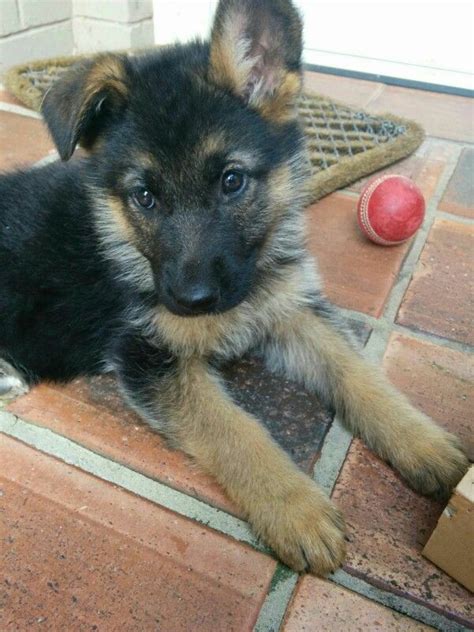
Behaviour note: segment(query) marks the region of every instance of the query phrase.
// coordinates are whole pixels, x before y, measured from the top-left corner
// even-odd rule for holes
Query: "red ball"
[[[369,239],[378,244],[388,246],[402,243],[414,235],[423,222],[425,211],[425,200],[420,190],[408,177],[397,175],[385,175],[374,179],[365,186],[360,196],[357,209],[359,225],[362,231]]]

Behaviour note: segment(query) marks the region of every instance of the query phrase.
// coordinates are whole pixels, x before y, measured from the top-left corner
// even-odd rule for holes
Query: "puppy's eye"
[[[235,195],[241,193],[245,189],[247,182],[247,176],[243,173],[239,171],[235,170],[228,170],[223,173],[222,180],[222,190],[225,195]]]
[[[146,189],[138,189],[132,193],[132,198],[135,204],[139,207],[149,210],[153,209],[156,205],[156,200],[152,193]]]

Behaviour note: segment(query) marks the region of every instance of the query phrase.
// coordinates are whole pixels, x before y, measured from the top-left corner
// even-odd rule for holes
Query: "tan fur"
[[[268,190],[270,198],[270,204],[273,212],[277,219],[281,216],[282,212],[287,210],[288,200],[290,201],[295,189],[295,184],[291,166],[287,164],[284,164],[274,169],[269,175],[268,182]]]
[[[295,118],[297,115],[296,100],[302,89],[302,77],[297,73],[286,73],[274,93],[271,99],[264,101],[260,108],[260,112],[263,117],[276,123],[283,123]]]
[[[113,225],[115,229],[123,239],[133,243],[134,239],[134,231],[126,216],[121,199],[110,194],[106,199],[106,203],[113,217]]]
[[[133,281],[136,285],[144,290],[152,290],[154,286],[153,277],[149,261],[134,247],[135,233],[127,217],[121,200],[117,197],[111,195],[104,197],[100,190],[90,187],[89,194],[94,206],[97,226],[99,230],[99,234],[103,247],[104,254],[114,262],[121,265],[123,277]]]
[[[87,76],[86,83],[84,87],[84,98],[85,102],[89,102],[92,97],[102,90],[110,90],[121,96],[125,100],[128,93],[126,81],[126,74],[120,57],[113,54],[106,54],[99,57],[92,67]]]
[[[304,186],[306,182],[308,174],[306,154],[302,152],[301,154],[296,154],[293,159],[273,169],[268,176],[268,187],[269,205],[276,220],[284,214],[293,206],[299,208],[304,200]]]
[[[81,98],[81,102],[76,114],[76,125],[80,125],[81,121],[86,117],[92,102],[99,94],[106,95],[111,102],[118,101],[125,101],[127,97],[128,91],[126,83],[126,73],[120,57],[113,54],[105,54],[99,56],[92,66],[87,75],[83,88]],[[100,148],[100,139],[94,138],[92,144],[86,135],[80,139],[80,145],[87,151]]]
[[[269,543],[282,560],[297,571],[307,569],[319,574],[324,574],[338,567],[344,556],[345,546],[342,517],[333,505],[308,477],[303,474],[274,442],[256,420],[239,409],[225,393],[221,384],[200,359],[193,358],[182,362],[177,376],[168,379],[160,390],[157,406],[162,410],[173,429],[171,435],[175,443],[195,459],[204,470],[213,475],[243,512],[252,525],[256,533]]]
[[[337,410],[351,431],[360,436],[380,456],[391,463],[414,488],[423,493],[448,492],[460,479],[467,468],[467,459],[460,450],[458,440],[435,424],[418,410],[384,378],[380,371],[359,356],[336,330],[327,319],[319,317],[305,310],[289,322],[277,323],[273,333],[276,344],[269,352],[270,365],[283,370],[312,388],[323,392],[329,400],[333,399]]]
[[[154,157],[152,153],[146,152],[141,151],[134,154],[134,163],[141,166],[144,170],[148,169],[149,170],[158,172],[159,168],[159,164],[155,157]]]
[[[246,34],[253,18],[247,15],[243,8],[235,6],[215,28],[211,42],[210,59],[210,79],[218,85],[231,90],[241,96],[246,96],[255,66],[259,64],[259,56],[271,56],[271,52],[278,49],[277,42],[263,39],[253,52],[251,48],[251,43]],[[274,67],[270,65],[266,79],[262,77],[252,87],[248,95],[249,104],[257,109],[263,117],[276,123],[283,123],[296,117],[296,100],[302,89],[302,75],[298,72],[289,72],[281,61],[274,59]],[[276,31],[270,37],[280,38],[282,34]]]
[[[245,29],[245,23],[248,17],[232,12],[226,19],[212,39],[210,54],[210,77],[217,85],[231,89],[240,95],[244,92],[253,64],[253,60],[248,55],[250,44],[248,40],[242,37],[242,33]]]
[[[224,136],[222,133],[213,133],[205,137],[200,144],[197,149],[198,158],[202,160],[208,157],[221,152],[227,151],[228,145]]]
[[[159,308],[152,320],[154,329],[162,340],[180,357],[202,356],[213,354],[223,358],[239,357],[269,332],[277,320],[285,320],[293,316],[306,303],[305,294],[313,288],[316,281],[315,273],[312,267],[312,262],[308,260],[306,267],[288,268],[284,276],[275,278],[257,291],[241,304],[232,310],[223,314],[198,316],[189,319],[174,315],[163,307]]]
[[[229,143],[224,134],[218,132],[207,135],[196,147],[191,157],[192,161],[197,160],[203,164],[207,158],[220,154],[226,154],[226,169],[238,168],[241,165],[246,165],[247,168],[253,169],[258,163],[259,156],[254,152],[234,151],[229,154]]]

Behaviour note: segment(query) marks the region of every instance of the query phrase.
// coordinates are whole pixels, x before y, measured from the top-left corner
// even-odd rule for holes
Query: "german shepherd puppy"
[[[447,495],[466,470],[467,461],[456,439],[419,412],[354,350],[349,335],[322,294],[314,262],[305,248],[303,212],[307,162],[303,135],[297,120],[296,101],[301,89],[302,24],[291,0],[220,0],[209,44],[198,42],[135,56],[105,54],[75,66],[50,89],[43,102],[43,115],[63,161],[70,159],[78,142],[91,152],[86,158],[2,176],[0,184],[0,355],[3,359],[3,389],[41,380],[67,380],[113,367],[125,398],[149,424],[216,478],[262,538],[290,568],[324,574],[336,568],[344,558],[344,522],[335,506],[271,439],[256,419],[232,403],[219,376],[219,365],[256,348],[274,371],[281,371],[317,393],[379,456],[392,464],[415,490],[432,495]]]

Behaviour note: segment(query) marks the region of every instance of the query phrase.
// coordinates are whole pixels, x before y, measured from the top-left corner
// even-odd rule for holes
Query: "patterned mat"
[[[342,188],[363,177],[411,154],[422,142],[424,135],[422,128],[414,122],[391,115],[374,115],[331,100],[323,96],[304,93],[298,104],[300,117],[307,137],[312,175],[308,183],[308,197],[310,201],[315,201],[335,190]],[[31,62],[10,69],[4,79],[7,88],[28,107],[39,110],[45,93],[52,83],[76,61],[78,57],[65,57]]]

